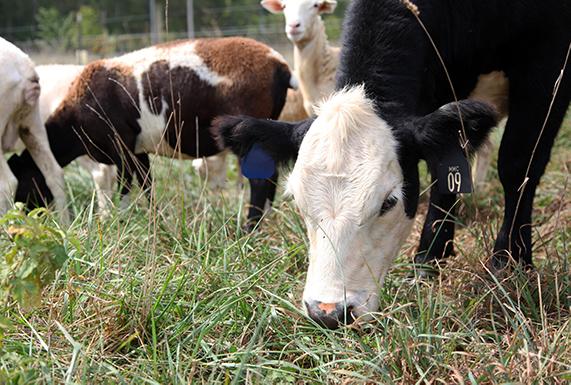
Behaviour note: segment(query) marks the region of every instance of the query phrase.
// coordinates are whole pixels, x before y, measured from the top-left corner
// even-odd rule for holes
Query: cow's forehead
[[[377,115],[371,101],[367,99],[363,87],[355,87],[335,94],[319,107],[319,115],[306,135],[301,146],[296,164],[288,182],[288,190],[302,201],[313,201],[321,195],[336,194],[347,200],[353,200],[349,206],[362,206],[371,195],[392,188],[401,178],[397,162],[396,141],[389,126]]]

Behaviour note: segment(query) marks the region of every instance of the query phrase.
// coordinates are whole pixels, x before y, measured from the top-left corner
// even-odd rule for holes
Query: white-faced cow
[[[215,155],[219,150],[208,129],[213,118],[219,115],[241,113],[263,118],[277,118],[284,106],[287,91],[293,81],[289,67],[283,58],[268,46],[250,39],[240,38],[225,38],[178,41],[154,46],[115,58],[96,61],[87,65],[71,86],[68,94],[45,124],[52,150],[60,165],[64,166],[85,153],[99,163],[116,164],[124,177],[123,184],[128,187],[133,173],[143,174],[144,187],[148,189],[148,164],[141,164],[141,154],[151,153],[167,156],[181,156],[191,158]],[[18,179],[17,199],[38,202],[37,189],[42,197],[49,196],[44,180],[27,151],[20,156],[11,158],[10,165]],[[268,179],[251,179],[251,206],[248,217],[250,228],[260,219],[267,201],[272,202],[277,174]]]
[[[337,76],[337,93],[321,105],[317,119],[294,124],[233,117],[219,119],[213,129],[219,134],[223,144],[244,155],[255,142],[279,161],[298,157],[288,184],[307,226],[309,242],[309,268],[303,298],[309,315],[319,323],[332,327],[378,308],[378,290],[386,273],[408,234],[418,206],[419,186],[418,161],[425,159],[434,180],[451,155],[461,155],[459,133],[464,131],[469,147],[475,149],[486,137],[496,118],[495,112],[485,103],[469,100],[448,104],[454,99],[442,66],[428,38],[412,13],[398,0],[353,0],[346,16],[341,61]],[[498,171],[505,195],[505,213],[489,265],[493,269],[503,269],[511,259],[532,265],[531,224],[533,196],[550,156],[550,150],[569,104],[571,92],[570,68],[562,73],[571,40],[571,3],[557,0],[454,0],[417,0],[420,15],[446,63],[458,96],[464,100],[474,88],[479,75],[495,70],[503,70],[510,81],[509,116],[499,152]],[[455,214],[456,194],[442,194],[443,180],[438,180],[431,189],[430,205],[416,258],[417,262],[428,262],[453,254],[454,221],[446,219]]]

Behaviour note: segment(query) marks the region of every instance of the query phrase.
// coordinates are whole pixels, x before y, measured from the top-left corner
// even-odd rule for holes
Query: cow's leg
[[[64,174],[62,169],[56,160],[51,150],[46,131],[41,119],[37,103],[23,120],[19,132],[21,138],[33,159],[45,178],[46,183],[54,198],[54,202],[56,209],[60,216],[62,222],[66,224],[70,222],[69,214],[67,210],[67,203],[64,186]]]
[[[110,211],[113,193],[113,184],[116,179],[115,166],[107,165],[99,163],[87,156],[80,156],[77,160],[81,167],[82,167],[91,174],[94,183],[98,206],[98,212],[103,216],[109,215]]]
[[[265,211],[269,209],[275,197],[278,177],[278,171],[269,179],[249,179],[250,185],[250,205],[247,218],[246,231],[250,232],[258,225]]]
[[[447,257],[453,254],[453,242],[455,227],[454,221],[455,213],[455,203],[457,198],[455,194],[441,194],[438,190],[436,182],[431,189],[429,206],[422,232],[417,254],[414,261],[421,264],[434,262],[436,260]],[[433,172],[433,180],[436,180],[436,174]]]
[[[116,166],[98,163],[92,171],[92,177],[94,181],[98,203],[98,207],[99,213],[103,216],[110,215],[113,197],[114,186],[117,180],[117,170]]]
[[[130,204],[130,199],[129,194],[132,189],[132,184],[134,176],[134,170],[132,162],[125,162],[117,166],[117,178],[119,186],[120,196],[120,209],[123,210],[127,209]],[[131,155],[127,155],[128,158]]]
[[[0,105],[0,216],[4,214],[10,207],[14,197],[18,183],[17,179],[13,174],[5,158],[3,151],[3,145],[4,147],[3,139],[7,133],[8,127],[9,116],[7,109]]]
[[[560,52],[551,48],[546,52],[531,50],[534,54],[535,62],[527,61],[529,67],[511,76],[512,91],[510,95],[510,114],[500,148],[498,162],[498,173],[504,189],[505,209],[503,221],[494,246],[494,253],[489,264],[490,269],[495,272],[505,268],[510,259],[532,266],[532,240],[531,233],[533,201],[535,192],[549,160],[552,146],[569,104],[571,93],[571,68],[567,68],[565,76],[559,84],[559,91],[546,121],[553,95],[553,88],[563,66],[563,58],[557,55],[561,60],[560,64],[553,62],[554,52]],[[551,60],[551,62],[538,62],[538,60]]]

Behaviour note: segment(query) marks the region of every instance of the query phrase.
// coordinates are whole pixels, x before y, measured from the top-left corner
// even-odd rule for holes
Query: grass
[[[321,384],[376,384],[453,383],[464,384],[537,383],[562,384],[571,382],[571,270],[570,266],[571,198],[568,193],[571,162],[571,120],[567,120],[554,148],[552,159],[536,199],[534,240],[537,272],[517,272],[498,283],[483,267],[501,220],[502,202],[501,187],[493,170],[485,190],[462,203],[456,240],[457,256],[449,261],[439,278],[431,281],[411,280],[411,259],[419,234],[421,217],[380,293],[381,305],[373,323],[331,331],[318,327],[302,313],[300,303],[306,266],[306,242],[303,225],[291,202],[280,199],[261,231],[250,235],[240,233],[244,197],[231,181],[224,194],[209,193],[191,172],[191,163],[154,158],[153,170],[156,180],[155,200],[149,204],[142,198],[129,209],[102,220],[95,212],[90,179],[76,167],[68,170],[69,193],[76,218],[68,233],[80,242],[68,246],[69,259],[52,284],[44,290],[40,307],[23,310],[11,301],[0,313],[16,325],[6,332],[0,351],[0,383],[29,384],[189,384]],[[232,182],[237,178],[235,167],[229,172]]]

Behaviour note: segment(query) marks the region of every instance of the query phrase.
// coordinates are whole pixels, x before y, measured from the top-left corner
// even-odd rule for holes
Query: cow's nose
[[[326,303],[315,301],[305,302],[305,304],[308,314],[314,321],[321,325],[330,329],[335,329],[342,325],[348,325],[355,321],[352,314],[353,306],[347,303],[342,302],[338,303]]]

